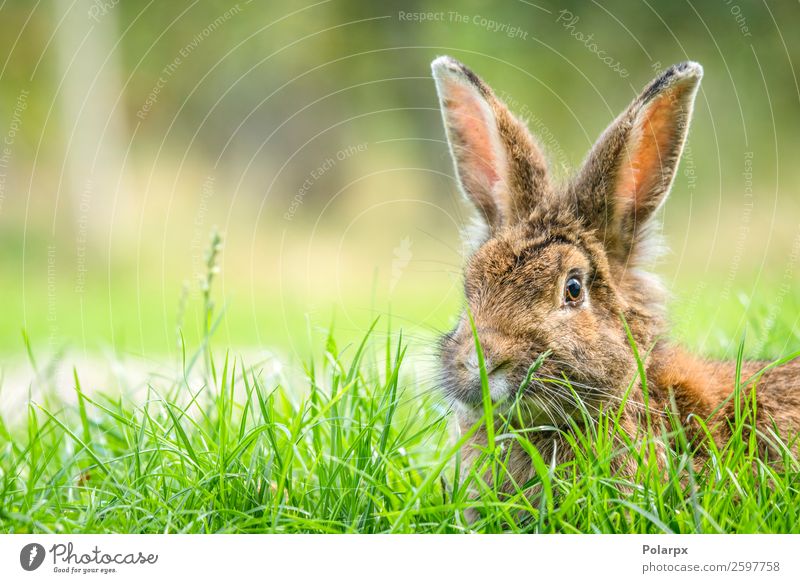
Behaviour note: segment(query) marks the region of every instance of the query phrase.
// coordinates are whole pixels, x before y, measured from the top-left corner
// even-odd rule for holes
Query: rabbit
[[[646,268],[660,247],[656,215],[669,193],[681,155],[703,70],[700,64],[688,61],[672,66],[650,83],[602,134],[577,172],[569,180],[552,180],[543,150],[523,124],[477,75],[455,59],[443,55],[431,63],[458,186],[477,209],[479,225],[473,251],[464,268],[464,294],[484,356],[490,396],[496,404],[516,399],[526,427],[550,426],[567,432],[581,410],[595,416],[600,409],[621,411],[619,425],[629,436],[641,435],[646,420],[645,399],[653,418],[672,410],[685,426],[688,439],[701,439],[702,433],[692,416],[711,420],[712,438],[721,445],[731,436],[726,421],[734,416],[735,362],[713,362],[697,357],[668,340],[664,287]],[[441,382],[462,432],[476,431],[462,450],[467,468],[487,444],[487,429],[478,424],[483,414],[480,368],[472,326],[465,309],[454,329],[440,338]],[[756,429],[766,433],[774,426],[783,438],[792,439],[800,430],[800,359],[760,373],[768,362],[743,362],[741,373],[745,396],[755,384],[757,404]],[[528,434],[546,462],[563,463],[573,455],[553,434],[543,431]],[[530,454],[512,448],[506,470],[520,485],[533,476]],[[611,462],[613,471],[630,475],[635,468],[632,455],[622,455]],[[531,384],[523,386],[531,363],[547,353]],[[558,384],[535,381],[567,377],[577,396]],[[645,393],[633,348],[637,347],[648,389]],[[702,463],[704,452],[699,451],[695,463]]]

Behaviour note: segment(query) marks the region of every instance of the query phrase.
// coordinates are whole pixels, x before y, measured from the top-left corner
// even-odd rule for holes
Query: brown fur
[[[487,234],[465,266],[465,295],[485,357],[492,396],[498,402],[516,395],[531,363],[546,350],[552,351],[521,398],[527,426],[553,425],[564,429],[577,411],[576,399],[550,380],[567,377],[589,412],[618,407],[627,388],[633,386],[621,418],[622,428],[633,437],[642,434],[645,396],[623,320],[628,325],[646,369],[650,413],[657,419],[674,406],[692,441],[702,436],[692,415],[710,422],[714,439],[722,446],[729,437],[727,420],[734,416],[735,363],[703,361],[665,340],[664,294],[657,280],[642,269],[654,242],[653,217],[669,193],[684,143],[703,69],[695,63],[678,64],[653,81],[605,131],[572,181],[554,186],[548,177],[546,159],[525,127],[477,76],[452,58],[440,57],[432,65],[460,187],[482,214]],[[482,394],[473,334],[465,313],[454,330],[440,340],[444,390],[457,406],[459,423],[464,431],[480,419]],[[764,374],[742,391],[744,400],[751,386],[757,385],[757,431],[767,435],[774,426],[781,437],[792,439],[800,430],[800,359]],[[546,460],[565,461],[570,454],[553,433],[543,432],[533,441]],[[510,473],[519,484],[531,477],[530,458],[521,451],[512,451]],[[463,452],[469,464],[486,441],[486,433],[480,430]],[[583,300],[573,303],[565,296],[565,284],[574,277],[582,284]],[[768,363],[746,362],[741,375],[744,382]],[[631,458],[616,460],[616,470],[631,472]]]

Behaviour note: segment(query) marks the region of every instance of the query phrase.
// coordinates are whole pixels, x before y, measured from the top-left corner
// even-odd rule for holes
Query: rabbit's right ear
[[[549,193],[545,160],[524,124],[518,120],[479,77],[461,63],[449,57],[438,57],[431,65],[438,93],[447,135],[461,191],[478,207],[491,231],[528,217],[537,199]]]

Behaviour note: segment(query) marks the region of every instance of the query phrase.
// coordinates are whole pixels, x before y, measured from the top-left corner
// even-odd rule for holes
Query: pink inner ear
[[[446,111],[459,163],[459,174],[466,190],[475,197],[489,196],[494,186],[499,179],[497,159],[492,131],[496,131],[492,119],[486,119],[492,113],[487,110],[488,105],[476,95],[476,90],[451,81],[447,83],[447,94]],[[477,201],[482,205],[484,201]]]
[[[628,152],[621,168],[617,186],[618,196],[630,200],[636,210],[646,203],[654,188],[661,185],[668,177],[664,175],[668,159],[675,155],[676,141],[679,135],[677,124],[681,105],[686,102],[681,98],[688,87],[684,85],[672,88],[656,98],[647,106],[642,119],[638,121],[635,129],[638,139]]]

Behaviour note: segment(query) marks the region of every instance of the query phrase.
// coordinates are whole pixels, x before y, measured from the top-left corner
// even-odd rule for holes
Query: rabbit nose
[[[477,355],[473,350],[466,358],[464,363],[466,368],[472,372],[479,372],[479,364]]]
[[[501,359],[492,358],[488,355],[484,353],[484,363],[487,376],[498,370],[504,364]],[[477,354],[473,349],[467,357],[464,362],[465,367],[473,374],[479,374],[480,368]]]

